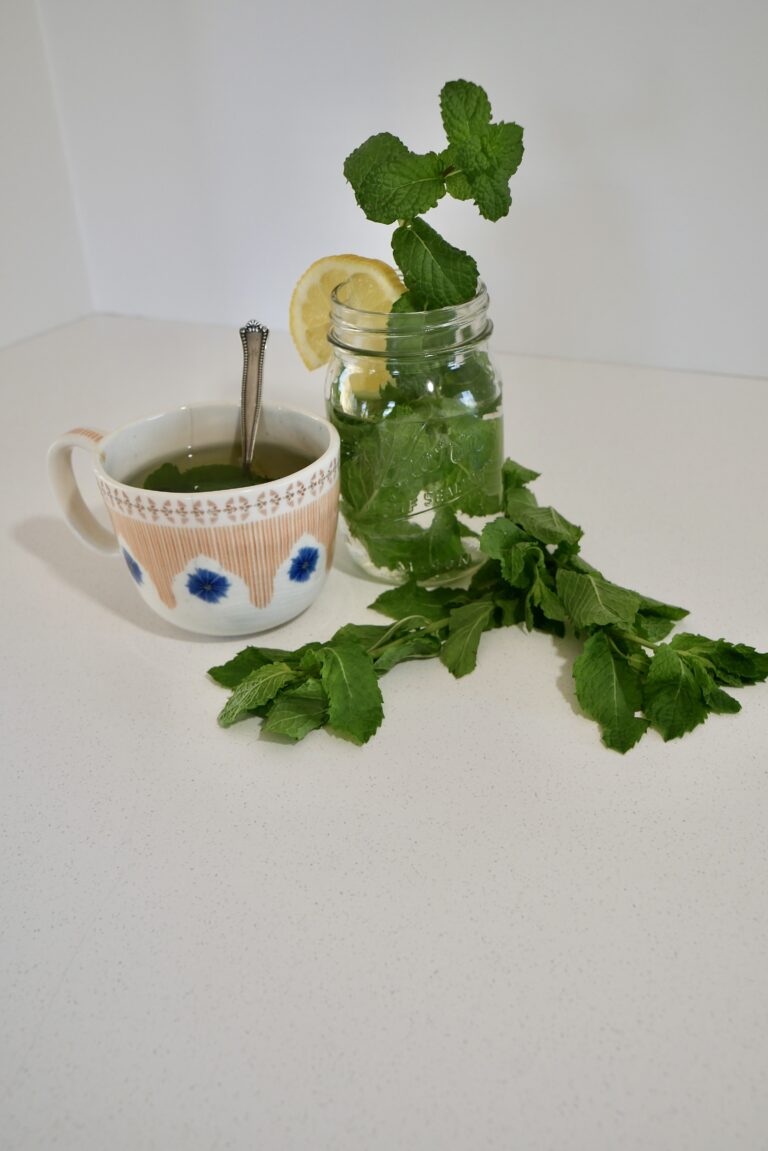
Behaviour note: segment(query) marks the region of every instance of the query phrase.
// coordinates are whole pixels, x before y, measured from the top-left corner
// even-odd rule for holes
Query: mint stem
[[[374,658],[385,650],[415,635],[422,634],[426,635],[436,633],[449,626],[449,617],[431,622],[425,620],[424,624],[418,627],[412,627],[403,635],[402,630],[402,625],[413,619],[425,619],[425,617],[414,615],[396,621],[383,637],[366,650]],[[390,634],[401,632],[390,639]]]

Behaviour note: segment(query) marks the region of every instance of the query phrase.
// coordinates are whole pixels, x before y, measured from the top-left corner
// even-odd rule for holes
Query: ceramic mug
[[[83,426],[67,432],[51,446],[48,456],[49,476],[70,526],[83,541],[100,552],[120,552],[141,597],[159,616],[188,631],[221,636],[252,634],[286,622],[304,610],[318,595],[332,562],[338,512],[339,437],[332,425],[322,418],[285,407],[264,405],[261,414],[255,460],[261,444],[281,447],[308,460],[307,465],[276,480],[218,492],[185,494],[146,490],[129,482],[158,462],[206,446],[235,443],[239,438],[240,407],[227,404],[191,404],[132,423],[108,434]],[[84,502],[71,464],[75,447],[92,454],[93,470],[113,528],[103,528]]]

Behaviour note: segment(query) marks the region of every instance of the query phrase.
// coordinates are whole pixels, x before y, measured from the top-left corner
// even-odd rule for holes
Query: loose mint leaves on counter
[[[508,459],[503,466],[503,514],[484,527],[480,542],[485,561],[464,587],[425,589],[414,581],[382,592],[370,607],[393,622],[382,624],[346,624],[325,642],[310,642],[293,651],[249,646],[224,665],[210,669],[210,677],[232,692],[218,719],[222,727],[252,716],[261,719],[264,731],[295,741],[322,727],[357,744],[364,744],[376,733],[384,717],[380,678],[402,662],[436,658],[458,679],[474,670],[484,632],[514,625],[559,635],[573,634],[583,646],[572,667],[578,701],[586,716],[598,723],[605,746],[624,754],[652,727],[665,741],[685,735],[713,714],[736,713],[742,705],[728,691],[768,679],[768,655],[744,644],[683,632],[667,638],[688,611],[612,583],[580,556],[582,530],[551,507],[540,506],[529,486],[538,474]]]

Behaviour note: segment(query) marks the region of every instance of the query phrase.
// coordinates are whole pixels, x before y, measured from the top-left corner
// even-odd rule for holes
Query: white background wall
[[[87,313],[91,308],[90,292],[73,199],[35,6],[30,0],[0,0],[0,346]]]
[[[311,259],[345,249],[387,258],[390,229],[364,220],[340,171],[345,155],[373,131],[393,130],[417,150],[440,146],[437,94],[444,80],[461,76],[484,84],[499,118],[519,120],[526,128],[527,155],[514,181],[512,214],[497,225],[478,220],[471,205],[442,202],[429,221],[476,257],[492,295],[497,347],[507,350],[768,376],[766,306],[768,171],[768,4],[763,0],[533,0],[391,0],[386,4],[343,0],[38,0],[75,191],[94,306],[100,310],[236,324],[253,315],[284,329],[292,285]]]

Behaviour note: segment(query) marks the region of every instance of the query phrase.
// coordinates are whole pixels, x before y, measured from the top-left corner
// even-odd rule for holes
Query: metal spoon
[[[239,329],[243,350],[243,373],[241,397],[241,418],[242,464],[245,473],[250,474],[257,432],[261,411],[261,403],[264,353],[269,332],[266,326],[252,320]]]

